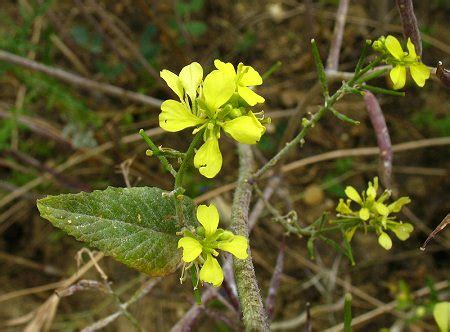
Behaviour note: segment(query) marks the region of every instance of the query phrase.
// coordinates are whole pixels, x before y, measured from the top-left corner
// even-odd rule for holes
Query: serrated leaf
[[[121,262],[129,266],[152,276],[166,275],[175,271],[181,260],[181,251],[176,247],[179,237],[175,234],[182,229],[181,223],[175,217],[175,209],[174,198],[161,189],[148,187],[122,188],[109,187],[105,190],[98,190],[91,193],[68,194],[55,196],[49,196],[37,201],[37,206],[42,217],[48,220],[54,225],[80,241],[86,242],[93,247],[97,248]],[[194,202],[186,196],[182,196],[182,208],[185,222],[189,226],[196,226]]]

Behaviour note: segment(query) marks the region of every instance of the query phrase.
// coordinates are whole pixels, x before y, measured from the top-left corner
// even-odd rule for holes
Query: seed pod
[[[446,69],[443,66],[443,64],[440,60],[437,65],[436,74],[439,79],[442,83],[442,84],[448,88],[450,88],[450,70]]]

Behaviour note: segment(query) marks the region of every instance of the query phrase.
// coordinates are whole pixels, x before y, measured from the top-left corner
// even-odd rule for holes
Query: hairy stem
[[[236,282],[243,315],[244,324],[247,331],[269,331],[267,315],[265,311],[256,278],[250,252],[249,256],[246,260],[234,259],[235,273]],[[250,146],[238,144],[238,148],[240,164],[238,184],[234,194],[233,204],[231,214],[231,227],[234,233],[249,238],[248,215],[252,191],[252,187],[247,180],[251,176],[253,162],[253,158]]]

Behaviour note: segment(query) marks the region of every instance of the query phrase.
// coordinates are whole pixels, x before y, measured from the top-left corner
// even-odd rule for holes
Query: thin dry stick
[[[23,257],[12,255],[8,253],[0,251],[0,260],[9,261],[10,263],[20,265],[29,268],[41,271],[47,274],[54,276],[62,276],[63,274],[60,270],[55,267],[51,265],[41,264],[35,262],[29,259]]]
[[[244,324],[247,331],[269,331],[267,316],[262,301],[256,278],[251,256],[250,247],[249,249],[250,254],[248,258],[243,260],[239,259],[234,259],[235,275],[243,316]],[[235,191],[234,196],[231,214],[231,228],[235,234],[249,238],[248,213],[252,191],[252,187],[247,180],[251,175],[253,164],[253,156],[250,146],[239,144],[238,149],[240,163],[238,184]]]
[[[131,52],[134,56],[141,64],[148,73],[158,82],[160,81],[159,73],[154,69],[144,57],[141,53],[138,48],[122,30],[117,27],[114,23],[112,18],[118,19],[108,12],[100,5],[94,0],[89,0],[88,2],[96,11],[103,20],[103,22],[108,29],[110,29],[125,46],[127,50]],[[170,88],[165,90],[170,91]]]
[[[337,70],[338,68],[340,52],[342,44],[343,37],[345,24],[350,0],[340,0],[338,9],[336,15],[336,19],[334,29],[334,33],[327,61],[327,70]]]
[[[279,287],[284,265],[285,249],[285,239],[284,235],[280,242],[279,251],[276,262],[273,274],[271,279],[268,293],[265,304],[266,304],[266,309],[270,321],[274,315],[276,295]]]
[[[271,330],[285,330],[294,329],[298,331],[300,326],[307,323],[307,309],[298,316],[284,321],[275,322],[271,324]],[[318,316],[322,314],[328,314],[332,312],[336,312],[341,310],[344,306],[344,298],[337,302],[332,304],[320,305],[310,308],[310,317],[314,317]]]
[[[288,172],[308,165],[314,163],[330,160],[348,157],[366,156],[379,154],[379,147],[367,147],[365,148],[345,149],[332,151],[314,156],[305,158],[288,164],[283,167],[283,172]],[[411,150],[431,147],[434,146],[441,146],[450,145],[450,137],[440,137],[438,138],[433,138],[407,142],[394,145],[392,147],[393,152],[398,152]]]
[[[281,181],[281,176],[273,176],[268,182],[263,192],[263,197],[260,197],[257,202],[254,206],[252,211],[249,216],[249,220],[248,222],[250,231],[252,230],[258,219],[261,214],[266,206],[266,202],[268,201],[279,185]]]
[[[73,284],[98,262],[104,257],[104,253],[98,253],[94,256],[94,260],[91,260],[84,265],[75,273],[70,277],[64,280],[57,282],[49,284],[20,290],[0,295],[0,303],[6,301],[19,297],[27,295],[34,294],[54,289],[61,288],[65,288]]]
[[[0,61],[3,61],[18,65],[28,69],[40,72],[63,81],[67,83],[72,84],[89,91],[95,90],[113,96],[128,99],[140,103],[153,106],[159,108],[162,102],[161,100],[148,96],[121,88],[110,84],[98,82],[58,68],[50,67],[35,61],[33,61],[6,51],[0,50]]]
[[[202,304],[200,305],[194,304],[175,325],[172,327],[171,332],[184,332],[190,331],[197,320],[200,316],[203,311],[206,304],[217,296],[217,292],[214,288],[210,287],[205,291],[203,293],[201,299]],[[226,269],[225,264],[231,264],[231,260],[224,264],[223,268]]]
[[[78,57],[57,35],[53,34],[49,37],[51,41],[55,46],[72,64],[78,72],[85,76],[90,76],[91,74]]]
[[[388,313],[396,312],[395,309],[398,303],[394,300],[366,313],[352,319],[351,327],[354,327],[363,325],[383,314]],[[412,293],[411,295],[413,299],[425,296],[430,293],[430,287],[424,287]],[[444,280],[433,285],[433,291],[439,291],[448,287],[449,284],[447,280]],[[343,327],[343,323],[342,323],[325,330],[325,332],[335,332],[342,331]]]
[[[379,154],[379,147],[363,147],[365,148],[344,149],[332,151],[305,158],[287,164],[282,167],[282,173],[287,173],[300,168],[316,163],[331,160],[349,157],[357,157],[375,155]],[[393,152],[399,152],[425,148],[436,146],[441,146],[450,145],[450,137],[435,138],[426,139],[402,143],[392,146]],[[232,190],[236,187],[236,183],[229,183],[222,186],[197,197],[195,201],[197,203],[201,203]]]
[[[114,147],[113,142],[107,142],[98,147],[89,150],[82,154],[76,155],[70,158],[65,162],[54,168],[55,172],[61,173],[66,170],[93,157],[98,157],[98,155]],[[10,203],[19,197],[29,192],[34,188],[38,186],[50,178],[50,174],[46,173],[32,180],[16,190],[5,196],[0,200],[0,208]],[[142,138],[139,134],[132,134],[122,138],[120,143],[126,144],[134,142]],[[144,132],[151,137],[162,134],[163,130],[160,128],[153,128]]]
[[[127,314],[127,308],[132,304],[138,301],[143,297],[149,293],[158,283],[162,278],[153,278],[144,283],[132,296],[128,301],[120,305],[121,309],[114,313],[104,318],[99,320],[85,328],[80,331],[85,332],[90,332],[99,330],[105,327],[110,324],[118,318],[123,315]]]
[[[321,86],[319,83],[315,83],[306,93],[302,98],[295,109],[291,117],[292,121],[288,121],[288,125],[286,129],[280,142],[278,150],[280,150],[286,143],[292,139],[294,135],[296,130],[300,124],[300,121],[297,120],[306,109],[312,102],[314,98],[321,90]],[[277,166],[279,168],[283,163],[285,159],[281,159]]]
[[[371,92],[367,91],[364,96],[364,99],[369,116],[376,135],[378,145],[380,152],[380,177],[382,182],[386,188],[391,188],[393,154],[391,142],[389,133],[383,113],[376,97]]]
[[[422,45],[418,23],[416,17],[414,13],[413,2],[412,0],[396,0],[396,4],[401,18],[403,29],[403,33],[405,38],[411,38],[411,40],[415,46],[416,52],[418,55],[422,55]]]
[[[14,112],[14,125],[11,136],[11,147],[14,151],[18,149],[19,141],[19,127],[17,124],[17,114],[23,107],[25,99],[27,88],[25,84],[20,84],[16,97]],[[31,43],[36,46],[39,42],[40,37],[43,23],[43,16],[37,16],[33,23],[33,31],[31,39]],[[27,57],[31,60],[35,60],[36,53],[33,49],[28,52]]]

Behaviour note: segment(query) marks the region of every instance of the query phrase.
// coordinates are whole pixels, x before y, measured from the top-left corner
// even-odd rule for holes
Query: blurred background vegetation
[[[322,55],[328,54],[338,0],[305,1],[287,0],[212,1],[196,0],[153,1],[137,0],[102,1],[98,0],[3,0],[0,5],[0,49],[100,82],[161,99],[173,97],[159,78],[159,71],[164,68],[177,72],[189,62],[198,61],[208,72],[216,58],[248,64],[263,73],[280,60],[283,66],[267,79],[258,92],[267,99],[262,109],[274,120],[255,151],[257,160],[261,163],[276,152],[288,122],[296,107],[317,80],[309,46],[312,36],[318,41]],[[0,61],[0,326],[10,330],[22,330],[33,316],[28,315],[41,306],[53,292],[52,284],[76,272],[75,254],[83,246],[39,217],[35,204],[36,199],[45,195],[102,189],[107,186],[144,185],[171,188],[171,177],[164,175],[157,159],[145,157],[146,144],[136,134],[141,127],[149,131],[157,144],[185,150],[191,132],[166,135],[158,128],[158,107],[74,85],[5,61]],[[297,237],[287,237],[285,266],[276,300],[274,322],[287,321],[303,313],[307,302],[314,308],[338,303],[346,289],[335,279],[344,280],[383,303],[397,300],[397,309],[365,322],[364,328],[375,330],[401,322],[418,331],[434,331],[430,320],[419,323],[415,310],[443,294],[433,290],[434,283],[448,278],[450,267],[448,236],[430,246],[425,253],[418,251],[420,244],[449,211],[449,188],[450,150],[445,146],[399,152],[394,155],[394,183],[398,194],[411,197],[410,213],[402,217],[417,227],[411,239],[403,243],[396,242],[389,253],[378,246],[375,237],[359,235],[354,239],[353,249],[357,265],[353,267],[337,253],[319,245],[316,260],[308,263],[305,240]],[[286,172],[282,188],[270,201],[284,210],[295,209],[304,225],[311,222],[325,211],[331,211],[348,183],[362,190],[377,173],[377,155],[361,157],[344,157],[313,164]],[[383,96],[379,98],[388,124],[393,144],[450,135],[450,90],[431,80],[422,90],[409,84],[406,98]],[[350,97],[338,103],[337,109],[362,123],[354,127],[328,116],[308,135],[305,146],[289,156],[292,161],[334,150],[376,146],[376,140],[362,98]],[[339,69],[352,72],[364,41],[388,34],[401,35],[402,30],[394,1],[351,1],[344,37]],[[190,285],[180,285],[176,274],[167,278],[129,310],[146,330],[166,331],[180,319],[192,303]],[[446,0],[416,1],[415,6],[424,41],[423,62],[434,67],[439,60],[450,66],[450,2]],[[117,310],[116,296],[89,289],[61,299],[50,329],[65,331],[78,330]],[[233,192],[219,189],[236,180],[237,160],[232,140],[223,141],[224,168],[219,177],[209,181],[191,169],[187,187],[189,196],[214,199],[224,216],[228,215]],[[262,294],[266,295],[275,264],[282,227],[271,222],[269,214],[263,214],[251,237],[252,253]],[[144,280],[144,276],[108,258],[100,261],[117,296],[125,301]],[[223,308],[214,303],[195,329],[226,331],[235,329],[213,315]],[[312,315],[316,331],[342,322],[342,306]],[[375,304],[354,296],[354,317],[373,309]],[[122,316],[107,328],[112,331],[132,329],[129,320]],[[432,295],[414,300],[409,291],[429,286]],[[317,94],[308,98],[308,106],[302,112],[315,111],[322,100]],[[82,278],[100,280],[99,274],[92,270]],[[379,86],[391,84],[386,80],[379,79]],[[292,207],[284,207],[286,194]],[[43,284],[49,287],[26,290]]]

